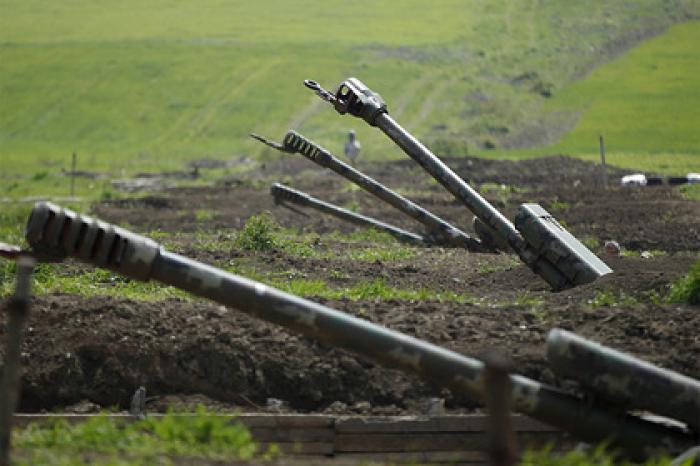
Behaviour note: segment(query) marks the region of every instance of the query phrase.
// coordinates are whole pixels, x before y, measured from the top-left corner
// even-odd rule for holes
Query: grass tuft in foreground
[[[14,443],[17,449],[16,464],[77,465],[88,464],[123,465],[173,464],[168,457],[201,458],[216,460],[244,460],[260,462],[277,456],[277,449],[273,447],[264,452],[260,452],[248,429],[239,423],[231,423],[230,419],[208,411],[199,406],[195,415],[181,415],[171,412],[160,418],[148,418],[133,422],[113,419],[106,416],[98,416],[76,424],[69,424],[65,420],[32,424],[16,433]]]
[[[687,275],[683,277],[673,285],[669,293],[668,298],[669,302],[684,303],[692,305],[700,305],[700,257],[697,262],[693,265]]]
[[[530,450],[525,453],[520,465],[523,466],[629,466],[633,464],[641,464],[621,461],[613,455],[606,451],[605,445],[601,445],[591,450],[575,450],[563,455],[557,455],[552,453],[550,449],[546,448],[542,450]],[[642,465],[646,466],[669,466],[673,463],[668,458],[659,458],[649,460]],[[691,466],[692,460],[682,465],[683,466]]]

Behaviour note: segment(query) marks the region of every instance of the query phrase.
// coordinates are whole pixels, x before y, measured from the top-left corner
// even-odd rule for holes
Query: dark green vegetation
[[[630,466],[637,463],[632,463],[618,460],[615,456],[610,454],[602,446],[588,451],[579,450],[571,452],[565,455],[553,455],[546,449],[539,451],[531,451],[526,453],[521,462],[521,466]],[[670,459],[661,458],[647,461],[644,466],[668,466],[672,464]],[[692,465],[690,461],[686,465],[688,466]]]
[[[273,447],[262,453],[245,426],[231,422],[230,417],[224,417],[200,408],[196,414],[180,415],[176,413],[169,413],[159,418],[148,418],[137,421],[113,419],[106,416],[93,417],[81,423],[70,424],[65,421],[34,423],[16,433],[15,438],[17,465],[94,465],[168,465],[205,459],[216,460],[246,460],[258,463],[274,458],[278,451]]]
[[[687,275],[682,278],[672,286],[668,297],[669,301],[674,302],[686,303],[693,305],[700,305],[700,258],[697,263],[691,268]]]

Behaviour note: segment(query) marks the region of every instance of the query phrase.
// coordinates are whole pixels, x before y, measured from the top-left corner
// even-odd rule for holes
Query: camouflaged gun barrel
[[[330,203],[322,201],[306,193],[291,188],[279,183],[274,183],[271,187],[270,192],[277,202],[285,201],[294,203],[299,205],[313,208],[317,210],[334,216],[341,219],[361,226],[374,228],[387,233],[400,241],[413,244],[428,244],[428,242],[424,237],[358,213],[351,211]]]
[[[387,367],[401,370],[479,400],[485,397],[484,365],[479,361],[310,301],[167,251],[154,241],[101,221],[90,218],[49,203],[37,203],[27,223],[26,237],[36,256],[54,260],[70,256],[138,280],[155,280],[212,300],[334,346],[350,351]],[[686,433],[628,415],[617,415],[596,407],[588,407],[577,398],[522,376],[512,375],[512,407],[517,411],[567,431],[584,441],[593,442],[608,440],[612,447],[619,448],[634,458],[642,458],[661,451],[674,453],[687,450],[695,440]]]
[[[590,282],[613,271],[569,233],[550,215],[536,204],[525,204],[520,208],[515,226],[426,147],[389,116],[386,104],[379,94],[371,90],[356,78],[350,78],[340,84],[334,95],[320,87],[315,81],[307,80],[304,84],[313,90],[323,99],[331,103],[339,113],[353,115],[380,129],[435,179],[439,182],[473,213],[491,230],[509,245],[532,270],[548,282],[553,289],[559,290]]]
[[[629,409],[641,409],[682,421],[695,430],[700,433],[700,382],[678,373],[660,368],[640,359],[583,338],[575,334],[559,329],[553,329],[549,334],[547,340],[547,357],[554,371],[560,376],[573,378],[585,388],[591,390],[597,398],[611,402],[618,406]]]
[[[284,136],[283,147],[286,151],[299,153],[320,166],[327,168],[342,176],[425,226],[428,232],[427,237],[431,242],[440,245],[460,247],[473,251],[483,252],[487,249],[477,240],[425,209],[351,166],[334,157],[329,151],[295,131],[291,130]]]

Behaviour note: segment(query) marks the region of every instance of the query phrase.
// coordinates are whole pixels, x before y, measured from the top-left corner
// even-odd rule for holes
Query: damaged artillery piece
[[[474,252],[485,252],[489,250],[479,241],[432,213],[332,155],[329,151],[298,133],[290,130],[285,136],[282,145],[252,133],[253,138],[275,149],[285,153],[298,153],[315,163],[340,175],[423,225],[428,233],[420,239],[424,244],[451,247],[461,247]],[[371,226],[387,232],[401,240],[406,230],[399,229],[402,234],[398,236],[391,231],[397,227],[386,228],[386,224],[373,219],[369,223],[366,217],[315,199],[307,194],[274,184],[270,192],[277,201],[285,200],[299,204],[309,206],[351,222]],[[288,191],[294,191],[294,194],[285,195]]]
[[[542,277],[554,290],[560,290],[591,282],[613,271],[556,221],[550,214],[537,204],[522,204],[513,224],[419,141],[403,128],[389,115],[386,104],[379,94],[371,90],[356,78],[350,78],[340,84],[335,94],[326,91],[316,81],[306,80],[305,85],[330,104],[341,114],[347,113],[362,119],[372,126],[376,126],[470,210],[476,216],[475,229],[484,242],[492,245],[505,243],[536,273]]]
[[[487,390],[482,362],[259,283],[167,251],[150,239],[49,203],[37,203],[27,224],[26,237],[33,255],[40,260],[58,260],[70,256],[137,280],[155,280],[212,300],[317,340],[352,352],[389,368],[398,369],[478,400],[483,400]],[[644,390],[640,398],[648,397],[650,389],[660,389],[656,400],[673,404],[676,394],[683,400],[672,410],[658,410],[688,422],[688,428],[672,427],[626,413],[626,408],[614,411],[519,375],[511,375],[511,405],[514,410],[566,431],[581,440],[591,443],[608,441],[610,446],[633,458],[642,459],[659,452],[675,454],[687,450],[698,442],[697,416],[700,411],[700,387],[696,381],[657,371],[637,369],[634,362],[622,361],[629,369],[620,372],[622,379],[615,378],[619,361],[604,352],[594,357],[607,363],[610,371],[598,379],[590,379],[594,387],[623,387],[623,401],[638,401],[634,390]],[[558,366],[565,367],[568,374],[586,366],[588,357],[562,338],[562,333],[549,338]],[[667,392],[665,382],[670,376],[673,382],[671,392]],[[612,393],[619,400],[620,391]]]

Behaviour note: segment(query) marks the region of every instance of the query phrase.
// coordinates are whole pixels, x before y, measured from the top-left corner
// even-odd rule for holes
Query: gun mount
[[[514,225],[425,146],[390,117],[385,100],[356,78],[349,78],[340,84],[335,94],[325,91],[316,81],[308,80],[304,84],[324,100],[332,104],[339,114],[348,113],[364,120],[370,125],[378,127],[384,133],[436,180],[440,183],[482,221],[484,225],[505,241],[532,270],[539,275],[556,291],[591,282],[603,275],[613,272],[610,268],[568,232],[549,214],[537,204],[525,204],[521,206]]]
[[[327,168],[342,176],[425,226],[427,233],[427,238],[437,245],[460,247],[476,252],[485,252],[489,250],[479,241],[408,199],[392,190],[351,166],[334,157],[329,151],[298,133],[290,130],[285,136],[282,144],[275,143],[255,134],[250,136],[269,146],[286,153],[298,153],[320,166]]]
[[[571,377],[593,393],[594,397],[610,402],[623,409],[644,409],[654,413],[682,421],[700,433],[700,382],[678,373],[660,368],[649,363],[613,349],[601,345],[564,330],[554,329],[549,334],[547,340],[547,358],[555,372],[561,377]]]
[[[407,243],[424,245],[428,243],[427,239],[421,236],[361,214],[353,212],[333,204],[325,202],[311,196],[306,193],[296,190],[282,184],[274,183],[271,187],[270,192],[277,203],[290,202],[303,206],[310,207],[349,222],[366,227],[371,227],[389,234],[398,240]]]
[[[54,259],[70,256],[138,280],[154,280],[212,300],[334,346],[350,351],[387,367],[401,370],[481,401],[485,399],[484,366],[482,362],[290,294],[167,251],[154,241],[101,221],[91,218],[43,201],[34,207],[27,224],[26,237],[33,251]],[[633,458],[643,458],[660,451],[675,453],[688,450],[696,439],[691,434],[627,414],[612,413],[597,406],[589,406],[580,399],[522,376],[510,375],[512,406],[514,410],[569,432],[583,441],[596,442],[607,440],[613,448],[620,448]]]

